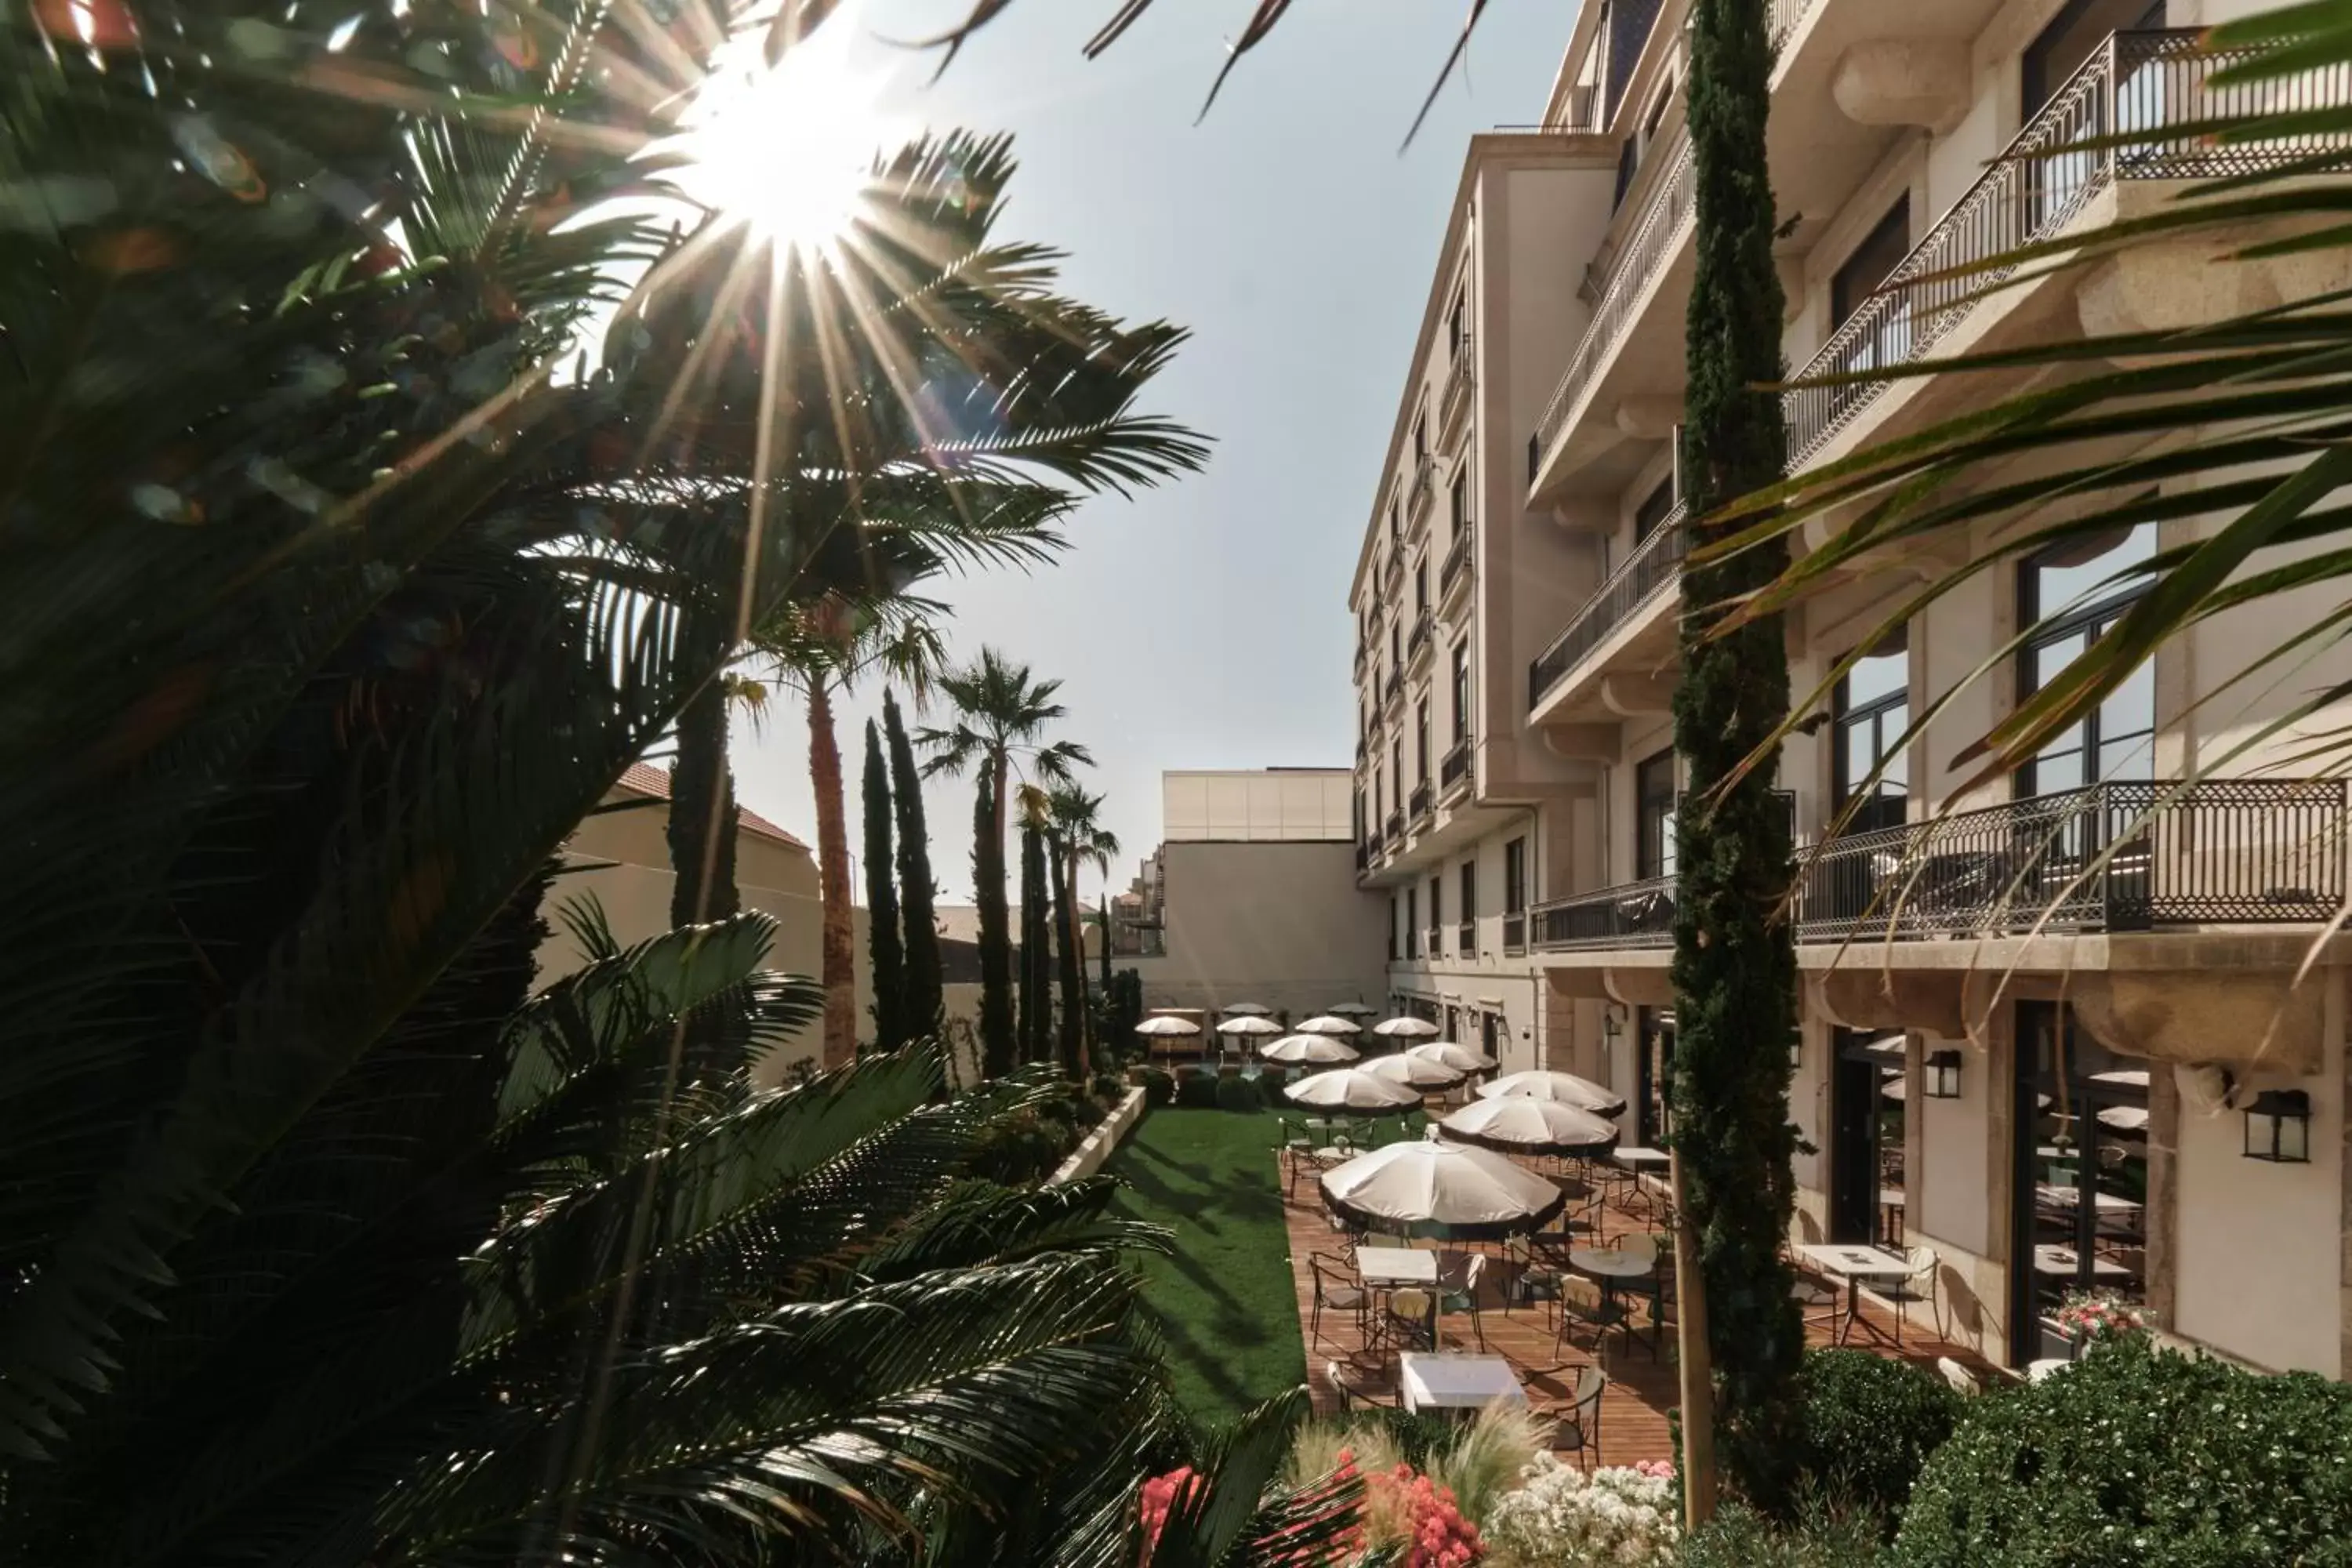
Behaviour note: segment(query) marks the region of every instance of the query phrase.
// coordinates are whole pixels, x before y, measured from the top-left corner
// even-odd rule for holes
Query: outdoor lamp
[[[1952,1100],[1960,1098],[1961,1055],[1957,1048],[1944,1048],[1928,1053],[1925,1060],[1925,1092],[1928,1098]]]
[[[2275,1163],[2308,1163],[2309,1155],[2310,1100],[2305,1091],[2269,1089],[2260,1092],[2246,1108],[2244,1157]]]

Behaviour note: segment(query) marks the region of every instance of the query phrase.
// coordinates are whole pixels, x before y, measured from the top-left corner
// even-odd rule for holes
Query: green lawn
[[[1129,1185],[1118,1201],[1125,1214],[1172,1228],[1176,1237],[1173,1256],[1148,1260],[1147,1300],[1161,1320],[1176,1394],[1198,1421],[1221,1422],[1305,1380],[1305,1366],[1282,1207],[1272,1152],[1278,1140],[1275,1114],[1162,1108],[1152,1110],[1115,1155],[1108,1169]]]

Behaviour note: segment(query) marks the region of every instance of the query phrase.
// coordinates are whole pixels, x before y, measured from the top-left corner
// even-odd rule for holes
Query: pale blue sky
[[[923,67],[876,44],[858,52],[876,69],[896,66],[885,108],[919,124],[1014,132],[1019,164],[1001,234],[1064,247],[1067,292],[1125,316],[1165,316],[1195,332],[1147,402],[1217,439],[1208,471],[1128,501],[1104,497],[1081,509],[1061,563],[1038,573],[977,575],[928,589],[955,608],[949,633],[959,659],[987,643],[1064,682],[1067,737],[1091,747],[1099,764],[1088,777],[1127,852],[1117,886],[1160,836],[1159,775],[1168,768],[1349,765],[1352,736],[1347,587],[1468,134],[1538,117],[1575,10],[1567,0],[1495,0],[1471,47],[1468,79],[1449,85],[1417,142],[1400,158],[1396,147],[1464,16],[1461,0],[1298,0],[1274,37],[1244,59],[1204,122],[1192,123],[1232,32],[1246,19],[1254,0],[1163,0],[1102,60],[1085,62],[1078,49],[1113,0],[1019,0],[927,91]],[[737,736],[738,790],[745,805],[814,840],[803,711],[794,703],[772,714],[764,737]],[[970,785],[936,784],[927,791],[935,872],[947,902],[970,900]],[[914,37],[966,9],[970,0],[870,0],[865,30]],[[860,841],[856,772],[878,691],[858,693],[841,713],[853,855]]]

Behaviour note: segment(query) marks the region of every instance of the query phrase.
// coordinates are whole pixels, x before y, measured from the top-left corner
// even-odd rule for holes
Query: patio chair
[[[1384,1342],[1410,1348],[1433,1348],[1434,1331],[1433,1309],[1435,1299],[1431,1292],[1417,1287],[1402,1287],[1388,1292],[1382,1321],[1380,1326]]]
[[[1556,1316],[1559,1285],[1563,1271],[1538,1258],[1533,1238],[1514,1235],[1505,1239],[1505,1260],[1511,1271],[1506,1284],[1505,1309],[1507,1312],[1514,1300],[1523,1304],[1543,1300],[1551,1314]]]
[[[1611,1328],[1622,1325],[1625,1314],[1622,1306],[1603,1291],[1596,1282],[1581,1276],[1567,1275],[1560,1279],[1559,1290],[1559,1315],[1554,1351],[1571,1342],[1573,1328],[1582,1327],[1593,1330],[1593,1348],[1597,1354],[1601,1341]]]
[[[1351,1412],[1356,1403],[1393,1405],[1398,1402],[1393,1378],[1383,1378],[1373,1373],[1335,1359],[1326,1363],[1325,1378],[1337,1395],[1340,1413]]]
[[[1486,1350],[1479,1300],[1479,1287],[1488,1261],[1484,1253],[1475,1253],[1467,1256],[1457,1276],[1458,1283],[1443,1281],[1438,1308],[1441,1316],[1445,1313],[1467,1313],[1473,1322],[1474,1337],[1481,1352]]]
[[[1587,1365],[1579,1371],[1570,1404],[1557,1422],[1553,1440],[1556,1447],[1574,1450],[1580,1468],[1589,1470],[1597,1464],[1602,1397],[1610,1379],[1597,1365]]]
[[[1320,1343],[1320,1319],[1326,1310],[1349,1312],[1355,1320],[1360,1343],[1364,1328],[1364,1314],[1369,1299],[1368,1292],[1353,1278],[1353,1268],[1345,1259],[1330,1254],[1318,1252],[1308,1255],[1313,1289],[1310,1314],[1309,1340]]]
[[[1906,1304],[1916,1301],[1928,1302],[1932,1315],[1936,1315],[1937,1298],[1935,1282],[1941,1258],[1932,1247],[1922,1245],[1908,1248],[1903,1253],[1911,1271],[1899,1279],[1879,1282],[1872,1287],[1871,1293],[1892,1308],[1895,1321],[1895,1345],[1902,1346]],[[1940,1316],[1935,1317],[1938,1339],[1944,1337]]]

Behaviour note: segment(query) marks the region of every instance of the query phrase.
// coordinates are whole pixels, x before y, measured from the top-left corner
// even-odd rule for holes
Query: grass
[[[1173,1256],[1147,1259],[1147,1299],[1160,1320],[1175,1393],[1197,1422],[1222,1423],[1305,1380],[1305,1365],[1285,1223],[1273,1152],[1278,1141],[1275,1114],[1162,1108],[1152,1110],[1114,1157],[1108,1169],[1129,1185],[1118,1202],[1127,1215],[1169,1226],[1176,1235]]]

